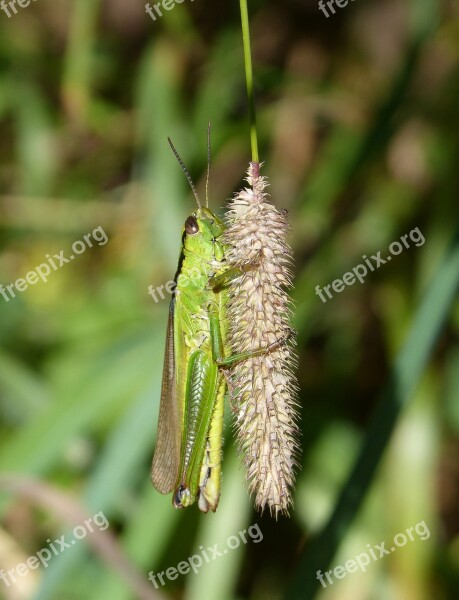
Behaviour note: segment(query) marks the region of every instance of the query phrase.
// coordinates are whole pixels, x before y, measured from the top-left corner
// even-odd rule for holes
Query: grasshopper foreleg
[[[238,278],[246,272],[259,267],[262,254],[261,249],[257,254],[255,258],[247,262],[243,265],[239,267],[233,267],[229,268],[221,274],[212,276],[209,278],[208,287],[213,290],[217,291],[222,288],[228,286],[233,280]]]

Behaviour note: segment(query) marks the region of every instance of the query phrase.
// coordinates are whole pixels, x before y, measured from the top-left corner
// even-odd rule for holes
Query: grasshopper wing
[[[152,483],[161,494],[168,494],[173,490],[177,480],[180,464],[181,426],[181,412],[177,395],[174,334],[175,299],[173,298],[170,305],[168,321],[160,406],[159,419],[155,452],[153,458],[151,475]]]

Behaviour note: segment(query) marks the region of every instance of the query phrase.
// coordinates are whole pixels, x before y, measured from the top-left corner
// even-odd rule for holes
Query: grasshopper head
[[[188,217],[185,223],[183,233],[183,243],[185,249],[195,254],[204,258],[212,258],[214,251],[214,245],[225,229],[223,222],[207,208],[200,208]]]

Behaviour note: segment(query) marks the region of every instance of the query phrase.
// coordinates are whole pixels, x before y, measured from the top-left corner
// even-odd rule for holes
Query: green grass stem
[[[256,114],[254,94],[253,83],[253,76],[249,22],[247,0],[240,0],[241,21],[244,53],[244,61],[248,99],[250,130],[251,149],[253,162],[259,162],[258,144],[256,120]]]

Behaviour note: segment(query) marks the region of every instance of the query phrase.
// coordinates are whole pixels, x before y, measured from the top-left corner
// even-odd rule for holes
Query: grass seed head
[[[238,446],[244,461],[250,493],[254,495],[256,507],[262,510],[267,507],[274,516],[287,512],[292,504],[291,495],[298,458],[297,392],[298,388],[294,373],[296,368],[295,336],[290,326],[291,302],[288,291],[292,286],[292,252],[286,240],[289,228],[285,211],[279,211],[268,199],[265,190],[268,184],[266,177],[259,176],[259,163],[251,163],[247,173],[248,187],[239,192],[230,202],[226,219],[228,228],[224,236],[229,248],[227,254],[228,266],[241,269],[242,274],[230,284],[228,308],[229,342],[233,353],[250,352],[271,348],[266,354],[249,358],[233,366],[230,373],[232,400],[236,415],[235,423]]]

